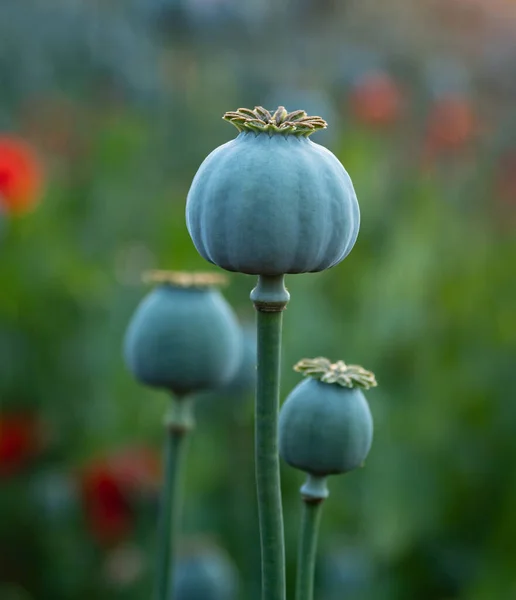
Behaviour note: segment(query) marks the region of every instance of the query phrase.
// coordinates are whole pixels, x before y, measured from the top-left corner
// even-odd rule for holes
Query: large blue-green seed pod
[[[127,330],[124,343],[124,353],[126,364],[137,380],[146,385],[169,390],[180,396],[203,390],[213,389],[229,381],[237,368],[241,352],[241,343],[239,325],[232,309],[212,283],[216,277],[209,275],[156,272],[154,278],[162,282],[146,296],[137,308]]]
[[[238,592],[238,577],[236,569],[227,555],[216,546],[209,545],[205,547],[201,546],[187,553],[178,560],[176,564],[172,599],[177,600],[236,600]]]
[[[271,276],[284,274],[322,271],[342,261],[354,246],[359,230],[360,217],[357,199],[350,177],[338,159],[327,149],[310,141],[308,135],[327,126],[320,117],[308,117],[304,111],[288,113],[282,106],[273,114],[259,106],[253,110],[243,109],[226,114],[225,119],[233,123],[241,132],[236,138],[214,150],[201,165],[193,181],[187,198],[186,213],[187,228],[198,251],[205,259],[227,270],[250,274]]]
[[[370,450],[373,433],[373,422],[368,404],[360,388],[366,388],[376,385],[373,374],[357,366],[347,365],[341,361],[332,364],[326,358],[300,360],[295,369],[310,376],[292,390],[281,409],[279,419],[279,441],[280,455],[288,464],[305,472],[320,477],[348,472],[362,465]]]

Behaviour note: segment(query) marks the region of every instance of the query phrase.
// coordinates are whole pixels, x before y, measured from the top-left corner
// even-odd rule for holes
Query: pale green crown
[[[262,107],[257,106],[253,110],[245,108],[240,108],[236,111],[226,112],[223,119],[231,123],[241,132],[246,131],[275,133],[279,133],[285,135],[308,136],[316,131],[327,127],[326,121],[320,117],[316,116],[308,116],[306,112],[302,110],[297,110],[289,113],[282,105],[276,111],[272,113]]]
[[[294,366],[294,370],[325,383],[339,385],[343,387],[352,388],[357,387],[367,389],[377,386],[377,382],[373,373],[358,365],[348,365],[342,361],[338,361],[334,363],[323,357],[318,357],[311,359],[302,359]]]

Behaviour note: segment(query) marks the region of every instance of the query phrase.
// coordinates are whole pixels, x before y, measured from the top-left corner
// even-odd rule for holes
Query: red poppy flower
[[[33,207],[39,200],[42,194],[43,180],[42,167],[32,147],[21,139],[9,136],[0,136],[0,205],[9,213],[23,213]]]
[[[97,461],[88,466],[81,474],[81,490],[87,524],[91,533],[100,543],[108,545],[120,542],[130,536],[134,523],[135,518],[133,501],[136,493],[150,490],[155,491],[159,480],[160,462],[155,453],[148,449],[142,448],[130,448]]]
[[[358,121],[364,124],[375,127],[384,127],[390,125],[396,121],[400,115],[402,102],[401,93],[395,81],[386,73],[378,72],[374,72],[363,77],[356,83],[350,98],[350,105],[352,113]]]
[[[40,421],[32,414],[8,414],[0,415],[0,477],[7,477],[16,474],[26,466],[40,451],[42,447],[42,433]]]
[[[133,512],[122,485],[106,464],[97,464],[90,467],[82,474],[81,489],[87,523],[90,531],[100,542],[106,544],[115,543],[129,534],[133,523]]]
[[[112,472],[116,474],[117,479],[122,483],[127,490],[132,491],[154,491],[158,488],[161,478],[161,460],[155,451],[148,448],[140,447],[128,448],[113,455],[108,459],[108,463]]]

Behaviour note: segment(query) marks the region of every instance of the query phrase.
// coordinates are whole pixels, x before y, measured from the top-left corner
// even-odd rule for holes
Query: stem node
[[[328,493],[326,486],[326,478],[309,475],[305,484],[301,489],[302,503],[302,512],[298,550],[298,556],[296,582],[296,600],[313,600],[317,542],[318,534],[323,502]]]
[[[327,478],[324,476],[318,476],[311,474],[307,474],[307,478],[300,491],[303,502],[310,502],[314,503],[321,502],[329,496],[329,491],[327,487]]]
[[[284,276],[266,276],[260,275],[256,286],[252,291],[250,297],[257,311],[262,312],[280,312],[284,310],[290,299],[290,295],[284,285]]]

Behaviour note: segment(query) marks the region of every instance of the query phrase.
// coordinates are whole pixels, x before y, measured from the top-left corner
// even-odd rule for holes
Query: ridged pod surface
[[[234,374],[240,360],[241,346],[239,325],[231,308],[216,288],[185,288],[162,284],[150,292],[139,305],[129,325],[124,342],[125,363],[138,381],[149,386],[166,389],[180,395],[217,387],[227,382]]]
[[[361,390],[357,388],[351,388],[310,378],[301,382],[291,393],[281,408],[279,420],[279,443],[280,455],[290,466],[320,477],[348,472],[362,465],[371,447],[373,432],[373,422],[368,404]]]
[[[322,271],[338,263],[346,257],[354,246],[359,231],[360,217],[357,199],[350,177],[340,162],[329,150],[309,140],[306,133],[297,134],[294,124],[285,134],[282,128],[268,126],[263,130],[241,128],[241,133],[233,140],[214,150],[201,165],[193,181],[187,198],[186,215],[187,228],[198,251],[205,259],[229,271],[271,276],[284,274]]]

